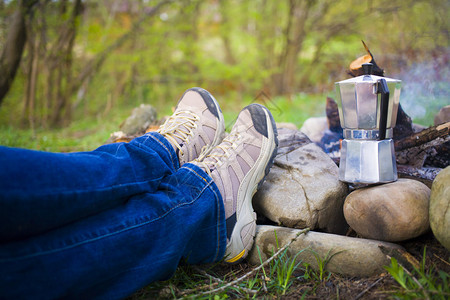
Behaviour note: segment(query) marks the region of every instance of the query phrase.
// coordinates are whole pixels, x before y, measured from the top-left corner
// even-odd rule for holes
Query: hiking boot
[[[229,135],[208,154],[202,154],[194,163],[203,169],[211,176],[218,188],[224,201],[227,233],[227,247],[225,257],[225,261],[229,263],[236,263],[242,261],[248,254],[253,244],[256,228],[256,215],[252,206],[252,197],[269,171],[276,153],[278,143],[276,126],[273,117],[267,108],[258,104],[251,104],[241,111]]]
[[[165,137],[172,145],[179,158],[180,166],[197,158],[203,150],[206,154],[216,145],[220,143],[223,137],[225,128],[224,118],[220,108],[214,97],[208,91],[195,87],[187,90],[180,99],[174,112],[157,131]]]

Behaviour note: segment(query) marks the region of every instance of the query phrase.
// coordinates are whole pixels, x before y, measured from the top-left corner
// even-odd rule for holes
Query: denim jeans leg
[[[74,299],[121,299],[152,282],[169,278],[184,257],[191,264],[206,263],[220,260],[224,255],[226,244],[226,232],[224,207],[217,187],[206,173],[195,165],[187,164],[175,172],[163,178],[155,191],[137,194],[120,205],[64,226],[30,238],[0,245],[0,298],[11,299],[53,299],[57,298]]]
[[[53,153],[12,148],[0,147],[0,243],[31,236],[98,213],[126,202],[130,196],[142,193],[149,193],[156,191],[162,178],[175,172],[180,166],[174,150],[168,141],[157,133],[149,133],[130,142],[105,145],[91,152],[69,153]]]

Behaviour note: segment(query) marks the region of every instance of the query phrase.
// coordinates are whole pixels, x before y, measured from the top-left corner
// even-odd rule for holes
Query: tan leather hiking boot
[[[180,166],[197,158],[203,149],[207,154],[213,147],[221,142],[223,138],[225,128],[223,115],[217,102],[213,96],[207,91],[201,88],[195,87],[187,90],[180,99],[174,112],[157,131],[161,134],[171,143],[179,158]]]
[[[278,143],[276,126],[273,117],[267,108],[258,104],[251,104],[241,111],[229,135],[208,154],[202,154],[194,163],[203,169],[212,177],[222,196],[225,207],[227,234],[227,247],[225,257],[225,261],[229,263],[236,263],[242,261],[247,255],[253,244],[256,227],[256,217],[252,205],[252,198],[257,189],[269,171],[276,153]]]

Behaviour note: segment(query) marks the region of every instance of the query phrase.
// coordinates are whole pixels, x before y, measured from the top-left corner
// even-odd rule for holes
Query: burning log
[[[364,47],[368,54],[365,55],[358,58],[352,62],[349,67],[349,75],[356,77],[364,74],[363,70],[362,65],[366,63],[373,63],[372,75],[384,76],[384,70],[379,67],[376,63],[374,58],[372,54],[367,46],[363,40],[362,42]],[[394,139],[399,139],[409,135],[413,133],[412,124],[412,120],[406,113],[402,107],[400,103],[398,107],[396,126],[394,128]]]
[[[374,75],[380,76],[384,76],[384,70],[379,67],[376,63],[372,54],[366,44],[362,41],[364,47],[368,54],[365,55],[360,57],[353,61],[350,65],[349,74],[355,77],[360,76],[364,74],[363,70],[362,65],[366,63],[371,63],[373,64],[373,68],[372,73]]]
[[[449,136],[450,132],[450,122],[442,124],[425,129],[422,131],[411,135],[404,138],[400,140],[395,141],[395,147],[396,151],[401,151],[409,148],[416,147],[420,146],[433,140],[439,138],[444,138]]]
[[[437,164],[432,164],[432,167],[437,167],[444,168],[450,164],[448,150],[450,139],[450,122],[448,122],[443,124],[425,129],[423,131],[413,134],[402,139],[395,141],[394,145],[396,150],[396,158],[398,163],[401,164],[408,165],[414,168],[423,168],[426,160],[438,162]],[[435,159],[430,160],[430,156]]]

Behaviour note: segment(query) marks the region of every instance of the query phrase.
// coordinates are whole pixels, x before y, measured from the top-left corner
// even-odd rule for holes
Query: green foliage
[[[395,258],[391,258],[391,264],[384,267],[402,288],[398,291],[394,292],[395,296],[400,299],[447,299],[450,295],[450,276],[448,273],[441,271],[435,271],[433,266],[426,268],[426,246],[424,249],[423,258],[419,269],[415,268],[410,272],[400,265]]]
[[[278,294],[285,295],[292,283],[294,278],[293,277],[294,272],[297,270],[301,262],[297,262],[297,256],[304,251],[299,251],[296,255],[292,256],[289,255],[288,248],[287,248],[273,260],[269,264],[269,276],[266,272],[263,267],[264,278],[267,282],[267,288],[274,291]],[[277,249],[279,248],[278,239],[276,231],[275,230],[276,249],[272,249],[272,257]],[[263,264],[260,252],[258,247],[258,253],[261,264]]]
[[[116,42],[119,37],[131,31],[131,37],[121,46],[107,53],[105,63],[70,98],[74,114],[72,119],[76,121],[89,115],[98,115],[109,104],[113,109],[122,110],[144,103],[153,104],[161,114],[166,114],[183,91],[191,86],[202,86],[226,101],[224,110],[233,111],[254,100],[262,91],[271,91],[276,83],[275,75],[282,71],[282,56],[287,53],[290,6],[287,1],[200,1],[177,1],[165,6],[153,17],[149,18],[135,31],[131,25],[159,1],[124,1],[133,4],[127,9],[109,2],[87,1],[81,16],[73,50],[72,81],[101,53]],[[343,1],[322,0],[311,2],[310,11],[304,25],[304,33],[297,57],[292,92],[285,99],[272,93],[277,120],[293,122],[299,127],[307,117],[323,115],[324,99],[310,100],[318,95],[334,95],[334,82],[348,77],[346,70],[351,60],[366,53],[359,40],[366,41],[380,66],[386,69],[387,75],[401,79],[417,63],[445,55],[448,44],[448,1],[376,0],[370,2],[349,0]],[[0,109],[0,125],[11,129],[29,126],[32,122],[25,112],[24,103],[28,78],[26,64],[30,57],[27,48],[13,87]],[[434,113],[442,106],[448,104],[449,86],[446,81],[425,90],[423,94],[414,94],[414,102],[406,106],[415,107],[416,103],[424,104],[425,114],[416,116],[418,124],[431,125]],[[69,10],[64,14],[59,13],[60,1],[50,1],[42,12],[36,11],[36,36],[41,36],[40,30],[47,28],[46,37],[50,44],[40,46],[50,49],[62,22],[68,18]],[[36,106],[33,111],[35,132],[50,127],[44,116],[50,112],[45,105],[46,93],[53,81],[46,79],[45,68],[39,68]],[[16,2],[10,1],[0,6],[0,46],[5,41],[9,16],[15,10]],[[421,82],[434,81],[425,77]]]

